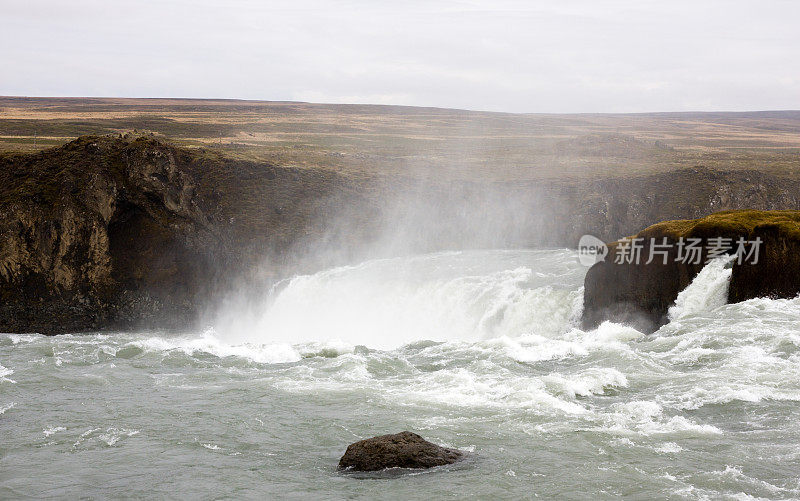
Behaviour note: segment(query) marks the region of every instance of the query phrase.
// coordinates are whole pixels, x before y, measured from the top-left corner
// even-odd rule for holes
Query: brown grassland
[[[292,167],[330,169],[345,173],[380,173],[442,178],[501,180],[529,180],[563,178],[592,178],[660,172],[699,165],[722,170],[753,169],[796,178],[800,172],[800,111],[725,113],[583,114],[563,115],[493,113],[458,110],[393,106],[319,104],[230,100],[0,97],[0,151],[31,151],[59,145],[82,135],[123,133],[131,131],[149,132],[183,146],[215,149],[230,157]]]

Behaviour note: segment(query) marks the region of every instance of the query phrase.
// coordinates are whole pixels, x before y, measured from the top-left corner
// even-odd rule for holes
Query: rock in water
[[[463,453],[453,449],[442,447],[427,441],[417,434],[407,431],[401,433],[378,436],[350,444],[339,462],[339,468],[357,471],[375,471],[393,467],[423,469],[455,463],[463,457]]]

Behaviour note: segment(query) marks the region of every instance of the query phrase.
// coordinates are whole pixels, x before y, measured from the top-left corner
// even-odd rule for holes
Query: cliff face
[[[446,249],[530,247],[574,247],[583,233],[611,240],[664,219],[695,217],[714,210],[742,208],[800,208],[798,182],[750,171],[724,173],[701,168],[638,177],[580,181],[516,182],[458,181],[442,177],[348,174],[323,169],[272,165],[226,157],[208,150],[180,148],[150,137],[131,138],[86,136],[63,146],[31,155],[0,155],[0,331],[53,332],[140,327],[187,327],[231,285],[250,284],[255,292],[279,277],[382,255],[436,251]],[[664,283],[677,292],[698,270],[680,269],[678,283],[668,281],[674,272],[665,272]],[[662,295],[646,311],[663,311]],[[631,284],[632,278],[620,275],[617,281]],[[613,274],[635,273],[622,267]],[[641,295],[649,288],[643,281]]]
[[[143,138],[132,142],[86,137],[58,149],[31,156],[7,156],[2,159],[0,230],[4,238],[0,242],[0,330],[54,332],[140,324],[153,326],[174,325],[188,322],[214,271],[213,261],[218,241],[196,199],[193,179],[180,169],[171,148]]]
[[[698,167],[676,171],[645,176],[599,180],[578,189],[570,204],[578,215],[575,219],[577,228],[567,246],[575,246],[581,234],[592,234],[605,241],[612,241],[662,221],[699,218],[715,212],[738,209],[773,210],[800,209],[800,182],[755,171],[733,171],[725,172]]]
[[[668,221],[651,226],[630,238],[639,239],[642,245],[640,259],[621,260],[615,258],[626,243],[625,239],[609,244],[609,253],[605,261],[596,264],[588,271],[585,281],[583,323],[585,328],[593,328],[606,320],[630,324],[645,332],[651,332],[667,322],[667,310],[675,301],[680,291],[687,287],[702,268],[714,249],[726,249],[721,254],[735,255],[740,250],[736,242],[745,242],[739,259],[733,260],[728,302],[738,302],[757,297],[790,298],[800,293],[800,211],[724,211],[700,219]],[[687,251],[679,251],[681,238],[685,243],[697,238],[698,258],[686,259]],[[650,250],[666,250],[666,257],[656,253],[649,264]],[[630,247],[632,240],[628,239],[626,244]]]

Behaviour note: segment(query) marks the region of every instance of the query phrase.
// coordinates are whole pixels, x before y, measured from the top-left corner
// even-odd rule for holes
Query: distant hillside
[[[391,106],[343,105],[223,100],[36,98],[0,97],[0,150],[29,151],[60,145],[81,135],[149,131],[184,146],[212,148],[235,158],[285,165],[372,174],[405,174],[418,177],[444,177],[472,180],[516,180],[589,178],[662,172],[701,165],[719,170],[755,170],[794,177],[800,172],[800,111],[729,113],[693,113],[534,115]]]

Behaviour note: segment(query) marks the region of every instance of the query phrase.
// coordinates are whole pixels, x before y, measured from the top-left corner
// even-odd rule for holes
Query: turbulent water
[[[175,336],[155,332],[56,336],[0,334],[0,498],[155,497],[206,498],[373,498],[434,499],[446,497],[601,499],[629,496],[637,499],[800,498],[800,300],[756,299],[733,305],[723,304],[730,271],[723,262],[710,263],[670,310],[671,322],[651,336],[610,322],[589,333],[578,329],[584,271],[571,250],[456,252],[374,261],[300,277],[278,285],[259,315],[233,316],[204,332]],[[470,452],[468,461],[422,473],[362,478],[338,473],[335,466],[346,445],[359,439],[409,429],[432,441]]]

